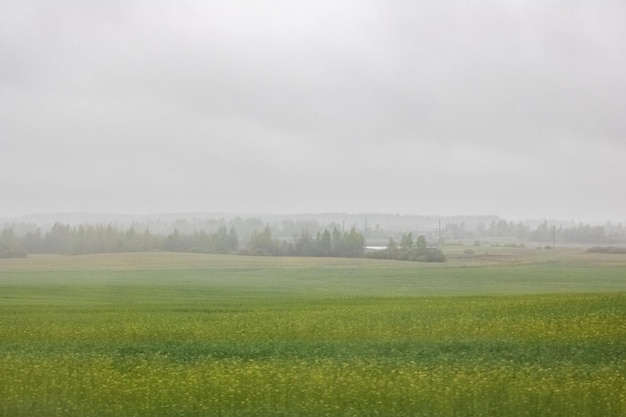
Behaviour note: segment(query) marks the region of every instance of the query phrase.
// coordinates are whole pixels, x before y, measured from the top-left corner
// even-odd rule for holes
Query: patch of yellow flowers
[[[606,296],[599,295],[414,299],[339,300],[302,305],[266,305],[214,312],[203,309],[179,312],[159,308],[89,312],[90,306],[50,314],[46,309],[19,310],[0,309],[0,417],[45,416],[49,417],[270,416],[478,416],[626,417],[626,357],[618,354],[626,342],[626,294]],[[226,356],[212,355],[201,349],[187,356],[159,350],[164,343],[174,339],[182,349],[214,343],[235,347]],[[491,357],[488,350],[495,346],[535,349],[525,358],[500,352]],[[271,347],[264,355],[238,356],[238,350],[255,343]],[[410,349],[424,348],[431,356],[423,360]],[[126,352],[116,347],[135,343],[140,349]],[[594,346],[610,346],[604,355],[593,351]],[[286,353],[275,347],[282,343],[293,343]],[[319,354],[321,341],[332,347]],[[552,352],[544,358],[531,358],[545,351]],[[406,349],[399,354],[392,353],[396,347]],[[438,356],[437,349],[452,349]],[[475,353],[472,346],[484,346]]]
[[[517,416],[534,415],[557,416],[626,416],[626,379],[623,364],[594,367],[560,366],[549,369],[505,363],[469,366],[422,366],[417,363],[383,364],[360,360],[345,361],[329,360],[310,361],[296,360],[201,360],[185,363],[176,363],[164,357],[145,358],[122,364],[105,357],[86,357],[67,355],[50,358],[6,355],[0,359],[0,368],[3,372],[0,390],[0,416],[144,416],[209,415],[355,416],[372,415],[395,416],[459,416],[498,415]]]

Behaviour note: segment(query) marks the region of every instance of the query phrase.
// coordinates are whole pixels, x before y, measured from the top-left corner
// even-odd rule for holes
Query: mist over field
[[[258,3],[241,0],[0,0],[0,417],[347,416],[477,416],[626,417],[626,121],[626,1],[528,0],[266,0]]]
[[[241,1],[162,1],[140,0],[103,2],[4,0],[0,4],[0,219],[40,213],[262,213],[392,213],[434,216],[500,216],[507,220],[558,219],[600,223],[626,221],[626,198],[619,183],[626,177],[626,120],[621,112],[626,106],[626,3],[614,1],[418,1],[267,1],[257,5]]]

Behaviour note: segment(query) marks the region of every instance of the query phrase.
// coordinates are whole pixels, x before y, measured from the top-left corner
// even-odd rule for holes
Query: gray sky
[[[106,2],[23,0],[0,0],[0,217],[43,212],[153,213],[158,212],[382,212],[416,214],[497,214],[510,219],[549,218],[626,221],[626,3],[620,0],[366,1],[215,1],[115,0]]]

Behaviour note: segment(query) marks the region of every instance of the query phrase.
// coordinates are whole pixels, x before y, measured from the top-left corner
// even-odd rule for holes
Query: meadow
[[[432,265],[409,262],[326,258],[283,258],[161,253],[47,256],[0,260],[0,416],[524,416],[626,416],[626,256],[588,253],[575,248],[546,251],[516,248],[478,248],[470,257],[461,248],[448,248],[449,263]]]

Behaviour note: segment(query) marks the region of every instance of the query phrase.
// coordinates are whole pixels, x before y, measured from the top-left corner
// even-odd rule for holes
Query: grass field
[[[460,248],[450,248],[447,264],[320,258],[277,258],[156,253],[75,256],[33,256],[24,259],[0,260],[0,416],[555,416],[626,416],[626,256],[585,253],[581,248],[546,251],[506,248],[477,248],[470,257]]]

